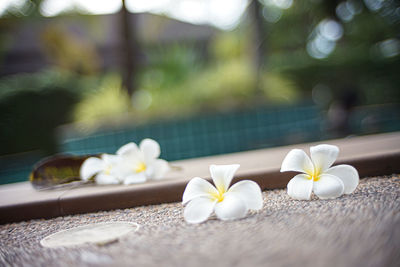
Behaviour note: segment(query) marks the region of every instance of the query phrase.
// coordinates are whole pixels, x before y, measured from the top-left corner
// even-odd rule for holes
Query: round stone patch
[[[139,226],[137,223],[129,222],[108,222],[102,223],[90,224],[69,229],[60,231],[52,234],[42,239],[39,243],[44,247],[50,247],[48,248],[75,246],[89,243],[98,244],[106,244],[114,241],[130,232],[139,230]]]

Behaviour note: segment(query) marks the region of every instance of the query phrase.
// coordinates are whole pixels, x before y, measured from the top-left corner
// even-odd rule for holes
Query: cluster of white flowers
[[[145,139],[140,143],[139,147],[134,143],[129,143],[123,146],[117,151],[115,155],[103,154],[101,158],[95,157],[91,157],[85,160],[80,169],[80,178],[85,181],[93,177],[94,177],[96,184],[129,184],[142,183],[148,180],[154,180],[163,178],[166,173],[169,169],[169,165],[167,161],[158,158],[160,155],[160,146],[155,140],[149,139]]]
[[[210,215],[214,212],[217,217],[222,220],[230,220],[239,219],[245,216],[249,210],[260,210],[263,205],[263,200],[261,190],[257,183],[247,180],[239,182],[230,187],[232,179],[240,165],[236,164],[234,165],[211,165],[210,168],[211,177],[215,187],[207,181],[198,177],[191,179],[187,185],[183,195],[182,204],[186,206],[184,210],[184,218],[189,223],[201,223],[208,219]],[[290,197],[299,200],[310,200],[312,192],[321,199],[331,199],[339,197],[344,194],[350,194],[355,190],[359,182],[359,176],[357,170],[353,167],[349,165],[339,165],[331,167],[337,157],[340,149],[334,145],[322,145],[314,146],[310,148],[311,159],[307,156],[305,152],[299,149],[294,149],[289,152],[282,163],[281,172],[290,171],[302,172],[291,179],[287,186],[287,192]]]
[[[182,200],[184,207],[184,218],[189,223],[200,223],[205,221],[214,213],[220,220],[231,220],[243,218],[251,210],[260,210],[263,206],[263,199],[261,189],[257,183],[247,180],[241,181],[231,186],[232,180],[240,165],[235,164],[231,165],[210,165],[210,171],[212,180],[214,185],[204,179],[197,177],[190,180],[185,189]],[[349,165],[339,165],[331,167],[338,156],[339,147],[324,144],[311,147],[310,152],[311,158],[303,151],[299,149],[292,149],[282,161],[281,172],[290,171],[302,172],[290,180],[287,186],[287,192],[290,197],[300,200],[310,200],[312,192],[321,199],[330,199],[339,197],[344,194],[350,194],[355,190],[359,182],[359,176],[357,170]],[[168,162],[160,158],[160,145],[152,139],[144,139],[138,147],[135,143],[129,143],[121,147],[114,155],[104,154],[100,157],[91,157],[84,161],[80,170],[81,179],[85,181],[93,177],[97,184],[130,184],[141,183],[153,179],[161,179],[170,168]]]

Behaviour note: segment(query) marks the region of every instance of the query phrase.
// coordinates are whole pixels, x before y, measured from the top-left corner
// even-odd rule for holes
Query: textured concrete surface
[[[262,211],[251,214],[244,219],[230,222],[223,222],[214,218],[200,225],[189,225],[183,220],[182,213],[183,209],[180,203],[167,204],[63,217],[47,220],[40,220],[0,225],[0,266],[154,266],[331,266],[400,266],[400,175],[363,179],[355,192],[351,195],[346,195],[334,200],[295,201],[289,198],[284,190],[264,191],[264,206]],[[50,249],[41,247],[39,243],[42,238],[57,231],[90,223],[109,221],[130,221],[140,223],[140,230],[127,235],[116,242],[101,246],[88,244],[79,247]]]

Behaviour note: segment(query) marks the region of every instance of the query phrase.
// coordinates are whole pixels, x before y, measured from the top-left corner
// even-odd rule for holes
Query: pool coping
[[[337,162],[333,165],[344,164],[349,164],[353,166],[359,171],[360,177],[364,177],[400,173],[400,132],[389,133],[340,139],[250,151],[200,158],[172,162],[172,164],[180,167],[182,171],[172,171],[162,180],[127,186],[117,185],[98,186],[94,185],[55,190],[37,191],[27,182],[5,185],[0,186],[0,224],[33,219],[48,218],[106,210],[130,208],[138,206],[180,201],[185,187],[189,180],[197,175],[210,180],[208,168],[210,164],[227,164],[240,163],[241,167],[234,178],[234,182],[245,179],[249,179],[258,183],[263,190],[285,188],[289,180],[294,176],[294,172],[280,173],[280,167],[281,163],[286,154],[293,148],[300,148],[308,152],[310,146],[322,143],[338,145],[341,151]]]

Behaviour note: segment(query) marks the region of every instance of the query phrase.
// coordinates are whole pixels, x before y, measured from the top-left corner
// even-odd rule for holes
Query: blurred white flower
[[[160,147],[158,143],[151,139],[145,139],[141,142],[139,147],[134,143],[129,143],[123,146],[117,151],[116,155],[103,154],[101,158],[91,157],[85,160],[80,169],[80,175],[82,180],[86,181],[94,176],[96,183],[101,184],[117,184],[121,183],[126,184],[142,183],[149,179],[162,179],[169,169],[168,162],[158,158],[160,154]]]
[[[80,176],[82,180],[86,181],[94,176],[96,184],[119,184],[123,179],[123,175],[121,171],[120,164],[120,157],[115,155],[103,154],[100,158],[94,157],[90,157],[84,161],[80,169]]]
[[[123,184],[129,184],[145,182],[148,179],[153,179],[155,180],[163,178],[166,173],[169,169],[169,166],[167,161],[158,158],[160,154],[160,147],[158,143],[154,140],[150,139],[145,139],[140,143],[139,147],[134,143],[129,143],[123,146],[117,151],[117,155],[121,158],[121,163],[120,167],[124,177]]]
[[[212,212],[214,211],[217,217],[222,220],[232,220],[241,218],[245,216],[249,210],[258,210],[262,208],[263,202],[261,190],[257,183],[247,180],[238,182],[231,187],[229,187],[235,173],[240,166],[236,164],[234,165],[211,165],[210,170],[211,176],[215,187],[210,183],[202,178],[196,177],[189,181],[185,189],[183,196],[182,204],[186,206],[184,212],[184,218],[189,223],[201,223],[208,219]]]
[[[292,198],[300,200],[309,200],[312,192],[322,199],[329,199],[336,198],[344,194],[350,194],[355,190],[359,182],[359,176],[357,170],[353,167],[349,165],[340,165],[332,167],[331,166],[337,158],[339,151],[337,146],[322,144],[310,148],[311,160],[303,150],[298,149],[294,149],[289,152],[282,163],[281,172],[290,171],[303,172],[295,176],[290,180],[287,186],[288,193]]]

